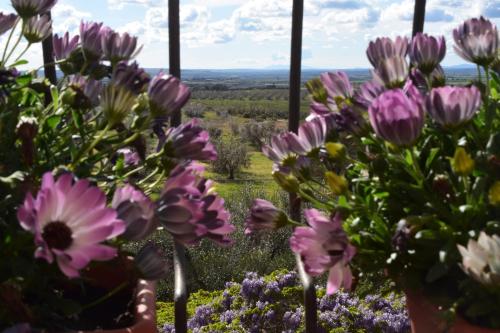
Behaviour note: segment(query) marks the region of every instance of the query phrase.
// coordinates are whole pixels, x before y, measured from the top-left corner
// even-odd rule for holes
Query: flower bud
[[[347,192],[348,188],[348,183],[345,177],[339,175],[334,172],[330,171],[329,171],[325,173],[326,180],[328,185],[334,194],[338,196],[343,194]]]
[[[500,206],[500,181],[496,181],[491,187],[488,193],[488,198],[491,205],[496,206]]]
[[[296,193],[298,192],[300,188],[300,184],[298,180],[292,175],[287,175],[281,172],[277,171],[274,171],[276,172],[273,172],[273,177],[276,182],[286,191],[290,193]]]
[[[265,200],[260,199],[256,199],[253,203],[248,216],[245,221],[245,233],[250,234],[256,231],[265,230],[272,230],[280,228],[287,225],[289,222],[287,215],[280,209],[276,208],[272,203]]]
[[[460,176],[467,176],[471,174],[475,166],[475,162],[463,147],[458,147],[455,152],[453,159],[451,161],[451,165],[454,173]]]
[[[148,243],[142,247],[134,259],[135,264],[141,275],[141,278],[151,281],[159,280],[165,278],[168,273],[167,261],[162,257],[162,253],[158,247],[151,243]]]
[[[22,153],[24,162],[28,165],[32,165],[34,160],[35,151],[34,142],[34,138],[36,137],[38,130],[38,126],[37,119],[32,117],[26,117],[22,116],[19,121],[16,128],[16,133],[21,141],[22,149]]]
[[[325,148],[331,158],[337,161],[343,160],[345,158],[346,150],[345,152],[345,147],[343,144],[337,143],[329,142],[325,144]]]

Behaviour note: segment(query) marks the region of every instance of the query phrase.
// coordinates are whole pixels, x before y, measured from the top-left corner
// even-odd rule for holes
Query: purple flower
[[[101,41],[103,28],[103,23],[87,22],[82,21],[80,25],[80,32],[82,48],[87,58],[94,60],[99,60],[102,56],[102,45]]]
[[[137,48],[137,37],[133,37],[126,33],[120,34],[116,32],[109,28],[104,28],[102,31],[101,45],[105,60],[110,60],[113,64],[123,60],[129,60],[135,57],[140,51],[142,47]]]
[[[381,94],[387,89],[376,80],[366,82],[361,85],[359,90],[355,93],[354,100],[356,104],[366,110],[370,107],[373,101]]]
[[[289,141],[290,133],[286,133],[282,133],[275,135],[271,138],[271,141],[270,145],[264,145],[262,149],[263,154],[278,165],[291,155],[291,152],[289,146]]]
[[[141,274],[141,278],[151,281],[159,280],[165,278],[168,273],[167,261],[163,257],[161,250],[154,244],[149,242],[141,248],[137,254],[134,258],[135,265]]]
[[[288,223],[288,218],[285,213],[281,210],[275,207],[271,202],[264,200],[260,199],[256,199],[253,203],[248,216],[245,221],[245,233],[250,234],[257,231],[264,230],[271,230],[280,228]]]
[[[444,58],[446,53],[446,42],[444,36],[436,37],[421,33],[417,33],[415,37],[412,40],[409,51],[411,62],[415,65],[425,74],[430,74]]]
[[[475,114],[481,105],[481,93],[475,86],[469,87],[457,87],[447,86],[433,89],[427,97],[426,102],[427,110],[434,120],[442,126],[451,128],[459,126],[469,121]]]
[[[381,61],[378,66],[373,73],[374,79],[375,81],[389,89],[394,88],[401,88],[404,84],[409,74],[409,69],[408,64],[405,58],[400,56],[396,56],[391,58],[387,58]]]
[[[311,115],[318,116],[326,116],[331,113],[332,110],[327,106],[325,104],[313,101],[310,105],[310,109]]]
[[[359,135],[363,133],[367,126],[366,121],[362,114],[355,107],[347,106],[341,109],[339,113],[333,113],[332,115],[335,120],[336,125],[338,130],[343,131],[354,134]]]
[[[232,243],[228,237],[236,228],[229,223],[229,214],[224,207],[224,200],[213,192],[213,183],[200,175],[203,170],[203,166],[193,163],[185,165],[180,165],[173,170],[165,184],[156,208],[156,216],[168,232],[172,234],[175,240],[185,245],[196,245],[203,238],[209,238],[221,245],[226,245]]]
[[[496,25],[487,19],[481,16],[480,18],[474,18],[466,21],[453,31],[453,37],[455,41],[455,45],[454,48],[457,54],[465,60],[483,66],[487,66],[496,59],[498,52],[499,39]]]
[[[354,247],[350,245],[346,234],[342,228],[340,216],[338,214],[332,219],[327,218],[319,211],[315,209],[307,209],[304,213],[310,227],[297,227],[290,239],[290,244],[292,251],[300,255],[304,263],[305,267],[307,273],[313,276],[318,276],[329,269],[329,274],[327,286],[327,293],[331,294],[337,291],[341,287],[350,288],[352,281],[352,275],[348,264],[354,256],[356,251]]]
[[[90,107],[99,105],[100,96],[103,90],[102,83],[99,81],[76,74],[69,77],[68,85],[76,92],[78,98],[75,103],[77,107],[85,106]],[[81,99],[87,100],[85,101]]]
[[[0,35],[2,35],[13,27],[18,17],[17,15],[13,14],[5,14],[2,12],[0,12]]]
[[[253,272],[247,272],[244,280],[242,281],[240,293],[243,298],[248,302],[258,300],[262,296],[264,291],[265,283],[264,279]]]
[[[191,121],[174,128],[170,128],[165,135],[165,150],[172,153],[167,156],[171,156],[188,160],[198,160],[202,161],[215,160],[217,159],[217,154],[212,143],[210,143],[209,133],[200,126],[198,119],[192,119]]]
[[[374,41],[370,42],[366,52],[369,60],[373,67],[378,68],[382,61],[395,57],[405,58],[408,52],[409,44],[408,38],[398,36],[394,41],[386,37],[378,38]]]
[[[27,41],[31,44],[40,42],[47,38],[52,32],[52,21],[46,16],[39,17],[33,17],[26,20],[23,24],[23,34]]]
[[[51,263],[56,259],[59,267],[64,274],[71,278],[79,276],[79,270],[85,267],[93,260],[110,260],[116,256],[117,250],[99,243],[122,234],[125,230],[125,223],[117,218],[117,211],[106,207],[106,195],[98,188],[90,185],[87,180],[81,180],[74,182],[72,174],[64,174],[55,180],[49,171],[43,177],[41,188],[35,198],[28,192],[23,205],[18,209],[17,217],[22,227],[34,234],[36,247],[35,257],[44,259]]]
[[[143,68],[140,68],[136,61],[129,65],[126,61],[122,61],[115,66],[112,76],[111,80],[111,84],[117,86],[122,87],[133,93],[137,95],[145,91],[146,88],[150,81],[150,78]]]
[[[212,316],[214,312],[214,310],[211,306],[207,305],[202,305],[196,308],[194,316],[188,321],[187,325],[189,329],[194,329],[209,325],[212,321]]]
[[[294,133],[290,133],[288,137],[287,136],[289,149],[293,152],[299,155],[306,155],[313,152],[321,147],[325,142],[327,132],[325,120],[321,117],[318,117],[304,123],[300,126],[298,136]]]
[[[111,205],[118,213],[118,218],[124,221],[126,226],[126,231],[120,236],[127,240],[136,241],[144,239],[152,233],[156,229],[157,224],[154,218],[154,207],[151,201],[144,193],[128,184],[123,187],[119,188],[115,191]]]
[[[53,38],[54,55],[57,60],[63,60],[69,57],[72,52],[77,48],[79,40],[78,34],[70,39],[68,31],[61,38],[56,33]]]
[[[337,72],[322,73],[320,77],[323,84],[330,98],[336,101],[338,100],[342,100],[351,98],[353,94],[353,88],[346,73],[341,71]]]
[[[180,80],[173,76],[164,74],[161,72],[151,80],[148,91],[150,102],[151,111],[157,116],[161,116],[164,117],[169,116],[182,108],[188,101],[191,95],[189,88],[180,81]]]
[[[437,65],[435,69],[431,72],[430,77],[430,82],[428,82],[426,76],[418,68],[414,68],[411,70],[410,77],[411,80],[421,91],[426,92],[429,90],[428,84],[430,83],[431,87],[440,87],[445,85],[446,81],[445,73],[441,65]]]
[[[30,18],[47,12],[51,10],[53,6],[57,3],[57,0],[11,0],[12,5],[19,15],[24,19]]]
[[[122,148],[117,151],[118,154],[123,155],[124,161],[125,166],[137,166],[141,163],[141,159],[139,155],[135,150],[128,148]]]
[[[424,105],[423,98],[415,87],[411,86],[407,93],[401,89],[396,89],[385,92],[376,99],[372,104],[368,112],[371,125],[378,136],[398,146],[410,146],[417,140],[421,133],[424,125],[425,110]]]

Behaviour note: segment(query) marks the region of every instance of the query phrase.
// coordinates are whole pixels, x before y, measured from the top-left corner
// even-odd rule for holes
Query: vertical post
[[[413,25],[412,36],[414,36],[419,32],[423,32],[424,28],[425,16],[426,4],[426,0],[415,0],[414,14]]]
[[[175,281],[174,306],[175,318],[175,329],[177,333],[187,333],[187,308],[188,294],[186,286],[186,277],[185,273],[186,263],[186,255],[184,246],[176,242],[174,246],[174,259]],[[168,7],[169,33],[169,73],[177,78],[181,79],[180,58],[180,30],[179,7],[179,0],[168,0]],[[181,123],[181,115],[180,110],[172,115],[171,120],[171,126],[179,126]]]
[[[291,54],[289,93],[289,131],[298,132],[300,117],[301,89],[301,71],[302,49],[303,18],[304,6],[304,0],[293,0],[292,21]],[[305,271],[300,256],[297,256],[297,265],[304,291],[305,325],[306,333],[313,333],[317,332],[317,304],[315,287],[311,278]],[[295,194],[290,194],[290,215],[295,220],[300,220],[301,216],[301,210],[300,201]]]
[[[44,66],[44,75],[54,86],[57,82],[56,71],[54,63],[53,46],[53,37],[52,32],[42,43],[43,56]],[[42,15],[48,16],[49,20],[51,19],[51,15],[50,11]]]
[[[179,7],[179,0],[169,0],[168,3],[169,34],[169,70],[170,74],[180,79],[181,78],[180,59],[180,30]],[[171,125],[176,126],[180,125],[181,121],[181,115],[180,110],[172,115],[171,120]]]

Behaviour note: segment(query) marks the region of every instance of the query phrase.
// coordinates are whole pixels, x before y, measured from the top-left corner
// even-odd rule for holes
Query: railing
[[[302,53],[302,41],[304,0],[293,0],[292,22],[290,76],[289,89],[289,117],[288,127],[290,131],[297,132],[299,127],[300,115],[301,63]],[[175,309],[175,325],[176,333],[187,333],[187,309],[188,293],[185,274],[186,270],[186,250],[182,245],[175,243],[174,249],[175,289],[174,297]],[[180,78],[181,74],[180,59],[180,33],[179,10],[179,0],[168,0],[169,32],[169,70],[170,74]],[[301,258],[297,255],[297,267],[304,290],[305,328],[305,333],[317,333],[317,302],[314,281],[305,271]],[[43,42],[44,73],[46,77],[52,84],[56,84],[56,73],[54,63],[52,35]],[[424,30],[426,0],[415,0],[412,36]],[[301,217],[301,207],[299,199],[294,195],[290,195],[290,215],[298,221]],[[181,112],[172,115],[171,122],[172,126],[178,126],[181,122]],[[46,14],[50,16],[50,12]]]

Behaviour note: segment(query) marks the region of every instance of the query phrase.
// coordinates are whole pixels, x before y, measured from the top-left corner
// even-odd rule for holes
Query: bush
[[[250,144],[256,148],[260,150],[264,144],[268,144],[270,140],[271,136],[277,134],[276,123],[273,121],[268,121],[260,122],[253,120],[243,125],[240,129],[240,133],[241,137],[245,139]]]
[[[190,103],[184,107],[183,110],[184,114],[192,118],[203,118],[204,116],[205,110],[205,106],[199,103]]]
[[[249,167],[250,163],[248,146],[237,136],[231,136],[214,140],[215,147],[218,154],[218,160],[211,162],[212,167],[214,172],[228,175],[228,179],[234,179],[236,174],[244,167]]]
[[[280,270],[263,277],[255,273],[247,273],[245,277],[241,283],[230,282],[226,283],[224,290],[210,293],[201,291],[192,295],[190,299],[188,328],[193,332],[302,332],[304,328],[304,310],[302,304],[302,288],[294,271]],[[404,305],[404,298],[391,293],[385,297],[378,295],[369,295],[362,300],[356,296],[341,292],[331,296],[325,295],[324,289],[318,289],[318,305],[319,325],[318,332],[346,333],[361,332],[400,333],[409,332],[410,327],[408,317]],[[163,329],[165,333],[174,333],[171,321],[167,321]],[[168,308],[168,305],[162,304],[162,309]]]

